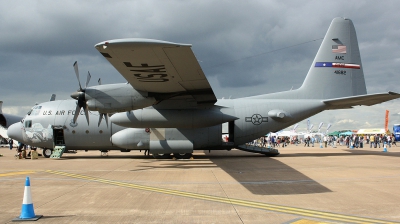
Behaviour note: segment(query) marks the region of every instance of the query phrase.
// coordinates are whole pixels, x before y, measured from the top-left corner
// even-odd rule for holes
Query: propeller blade
[[[104,117],[106,122],[107,128],[108,126],[108,115],[106,114],[104,114]]]
[[[87,80],[85,85],[85,89],[86,89],[88,85],[91,78],[91,76],[88,70]]]
[[[103,117],[103,115],[101,112],[99,115],[98,128],[100,125],[101,121]]]
[[[81,92],[82,90],[82,89],[79,76],[78,64],[76,60],[75,63],[73,65],[76,75],[76,77],[77,77],[80,89]]]
[[[79,92],[78,95],[78,103],[79,107],[86,107],[85,93],[83,92]]]
[[[101,78],[98,79],[98,84],[101,85]]]
[[[75,112],[73,119],[73,122],[76,123],[77,118],[79,114],[81,107],[77,104]]]
[[[106,122],[107,128],[108,126],[108,115],[104,113],[100,113],[99,119],[98,126],[100,125],[103,118],[103,116]]]
[[[89,118],[88,111],[87,107],[84,107],[85,116],[88,124],[89,126]]]

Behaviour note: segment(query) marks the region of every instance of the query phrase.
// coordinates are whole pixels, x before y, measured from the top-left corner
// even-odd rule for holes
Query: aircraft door
[[[222,124],[222,141],[224,145],[234,145],[234,121],[230,121]]]
[[[53,126],[53,134],[54,146],[65,146],[64,134],[64,130],[63,127]]]
[[[235,127],[234,121],[230,121],[229,123],[228,121],[229,138],[229,142],[235,143],[234,142],[235,137],[234,133]]]

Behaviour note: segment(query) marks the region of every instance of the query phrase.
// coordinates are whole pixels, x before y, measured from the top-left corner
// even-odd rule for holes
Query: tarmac
[[[155,159],[138,151],[126,153],[114,151],[102,156],[100,151],[79,151],[75,154],[64,154],[61,159],[52,159],[41,157],[36,160],[14,158],[15,151],[0,147],[0,199],[0,223],[11,223],[13,219],[20,216],[25,184],[25,178],[29,175],[34,209],[36,215],[44,216],[34,223],[286,223],[400,223],[400,147],[388,148],[388,152],[382,152],[383,148],[367,148],[349,149],[343,146],[323,148],[291,145],[285,148],[279,147],[281,155],[272,157],[235,150],[227,151],[195,151],[193,159],[187,160],[165,160]]]

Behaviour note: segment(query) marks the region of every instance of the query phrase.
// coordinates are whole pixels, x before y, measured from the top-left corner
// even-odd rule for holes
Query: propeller
[[[78,65],[77,60],[73,65],[77,79],[78,79],[79,89],[71,95],[72,98],[77,100],[78,101],[77,104],[73,120],[74,123],[76,123],[76,121],[82,107],[84,109],[85,115],[88,124],[89,126],[89,118],[88,111],[86,103],[85,95],[85,91],[87,87],[91,77],[90,73],[88,72],[85,88],[83,89],[80,82]]]
[[[108,115],[105,113],[99,113],[99,118],[98,125],[99,127],[103,118],[103,116],[106,122],[108,128]]]
[[[104,118],[106,122],[108,128],[108,114],[104,113],[99,113],[99,120],[98,125],[99,127],[103,118]],[[101,85],[101,78],[99,78],[98,81],[98,85]]]

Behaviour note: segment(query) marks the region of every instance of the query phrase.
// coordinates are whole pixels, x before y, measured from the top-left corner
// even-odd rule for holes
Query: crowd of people
[[[317,142],[320,146],[324,145],[325,148],[329,146],[335,147],[337,144],[342,146],[346,146],[349,148],[362,148],[366,145],[376,148],[384,147],[385,143],[389,148],[393,145],[397,146],[395,136],[392,134],[381,134],[359,135],[354,134],[345,136],[330,136],[312,135],[312,134],[306,137],[300,137],[295,135],[291,136],[272,136],[270,135],[253,140],[254,141],[247,144],[250,145],[261,147],[269,148],[270,147],[274,148],[279,147],[285,147],[291,144],[300,145],[304,145],[304,147],[314,147]]]
[[[36,148],[22,143],[23,142],[18,142],[16,149],[17,155],[16,153],[16,158],[23,159],[28,159],[32,157],[33,154],[36,159],[38,155],[38,153],[36,152]],[[14,143],[13,139],[9,138],[8,141],[9,148],[11,151],[14,147]],[[30,150],[27,154],[27,149],[31,149]]]

